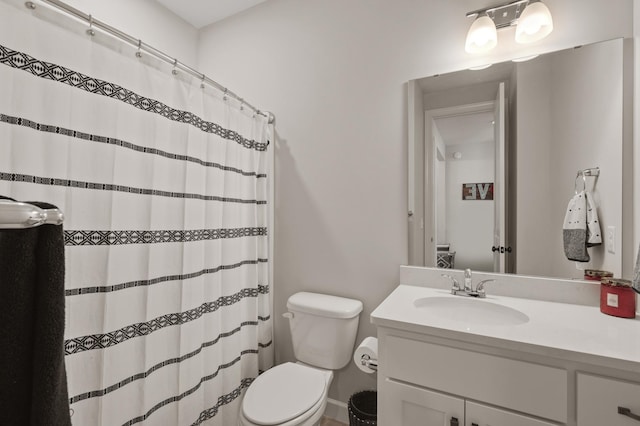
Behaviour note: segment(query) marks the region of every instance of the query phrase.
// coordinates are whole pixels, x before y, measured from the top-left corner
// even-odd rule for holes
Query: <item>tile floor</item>
[[[320,426],[348,426],[347,424],[339,422],[335,420],[324,417],[321,419]]]

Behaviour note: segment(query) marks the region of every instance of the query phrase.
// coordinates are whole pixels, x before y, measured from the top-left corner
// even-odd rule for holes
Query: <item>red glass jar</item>
[[[636,314],[636,295],[631,286],[632,281],[614,278],[603,278],[601,281],[600,308],[601,312],[610,315],[625,318],[635,318]]]

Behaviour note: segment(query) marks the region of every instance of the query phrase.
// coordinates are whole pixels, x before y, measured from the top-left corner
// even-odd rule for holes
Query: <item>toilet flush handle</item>
[[[294,314],[290,312],[286,312],[282,314],[283,317],[288,319],[292,319],[294,315],[292,315]]]

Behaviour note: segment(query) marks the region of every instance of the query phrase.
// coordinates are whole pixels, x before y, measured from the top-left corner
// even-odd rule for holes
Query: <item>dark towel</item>
[[[71,426],[64,359],[64,246],[62,226],[44,225],[30,229],[0,230],[0,426]],[[40,208],[56,208],[48,204],[33,202]]]

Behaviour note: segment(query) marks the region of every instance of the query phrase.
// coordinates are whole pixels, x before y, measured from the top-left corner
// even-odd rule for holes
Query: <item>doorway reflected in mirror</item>
[[[525,62],[506,62],[478,71],[467,70],[409,81],[408,85],[409,185],[409,264],[419,266],[435,266],[442,262],[444,253],[455,253],[448,264],[455,269],[470,269],[566,278],[582,278],[584,269],[605,269],[621,275],[623,257],[630,257],[621,247],[613,254],[600,247],[590,248],[590,263],[578,264],[567,260],[563,253],[562,232],[563,220],[568,201],[573,194],[575,171],[598,166],[602,171],[596,187],[590,188],[595,198],[602,227],[613,226],[621,230],[631,226],[622,214],[623,197],[631,197],[630,181],[622,176],[631,170],[622,157],[623,147],[632,144],[632,123],[629,118],[632,105],[632,68],[625,65],[633,62],[632,40],[618,39],[546,54]],[[460,193],[462,184],[494,182],[494,201],[463,201]],[[478,150],[482,143],[493,143],[495,163],[491,174],[488,166],[474,170],[472,149]],[[475,129],[470,122],[476,113],[488,114],[478,121],[490,122],[494,132],[498,123],[504,135],[504,145],[496,146],[495,140],[482,136],[487,130]],[[449,128],[452,134],[467,133],[470,141],[468,146],[449,136]],[[491,112],[499,101],[504,102],[502,118],[491,117]],[[493,211],[493,223],[481,215],[480,208]],[[463,179],[456,174],[468,173]],[[448,250],[437,250],[446,245]],[[472,111],[484,107],[485,111]]]

